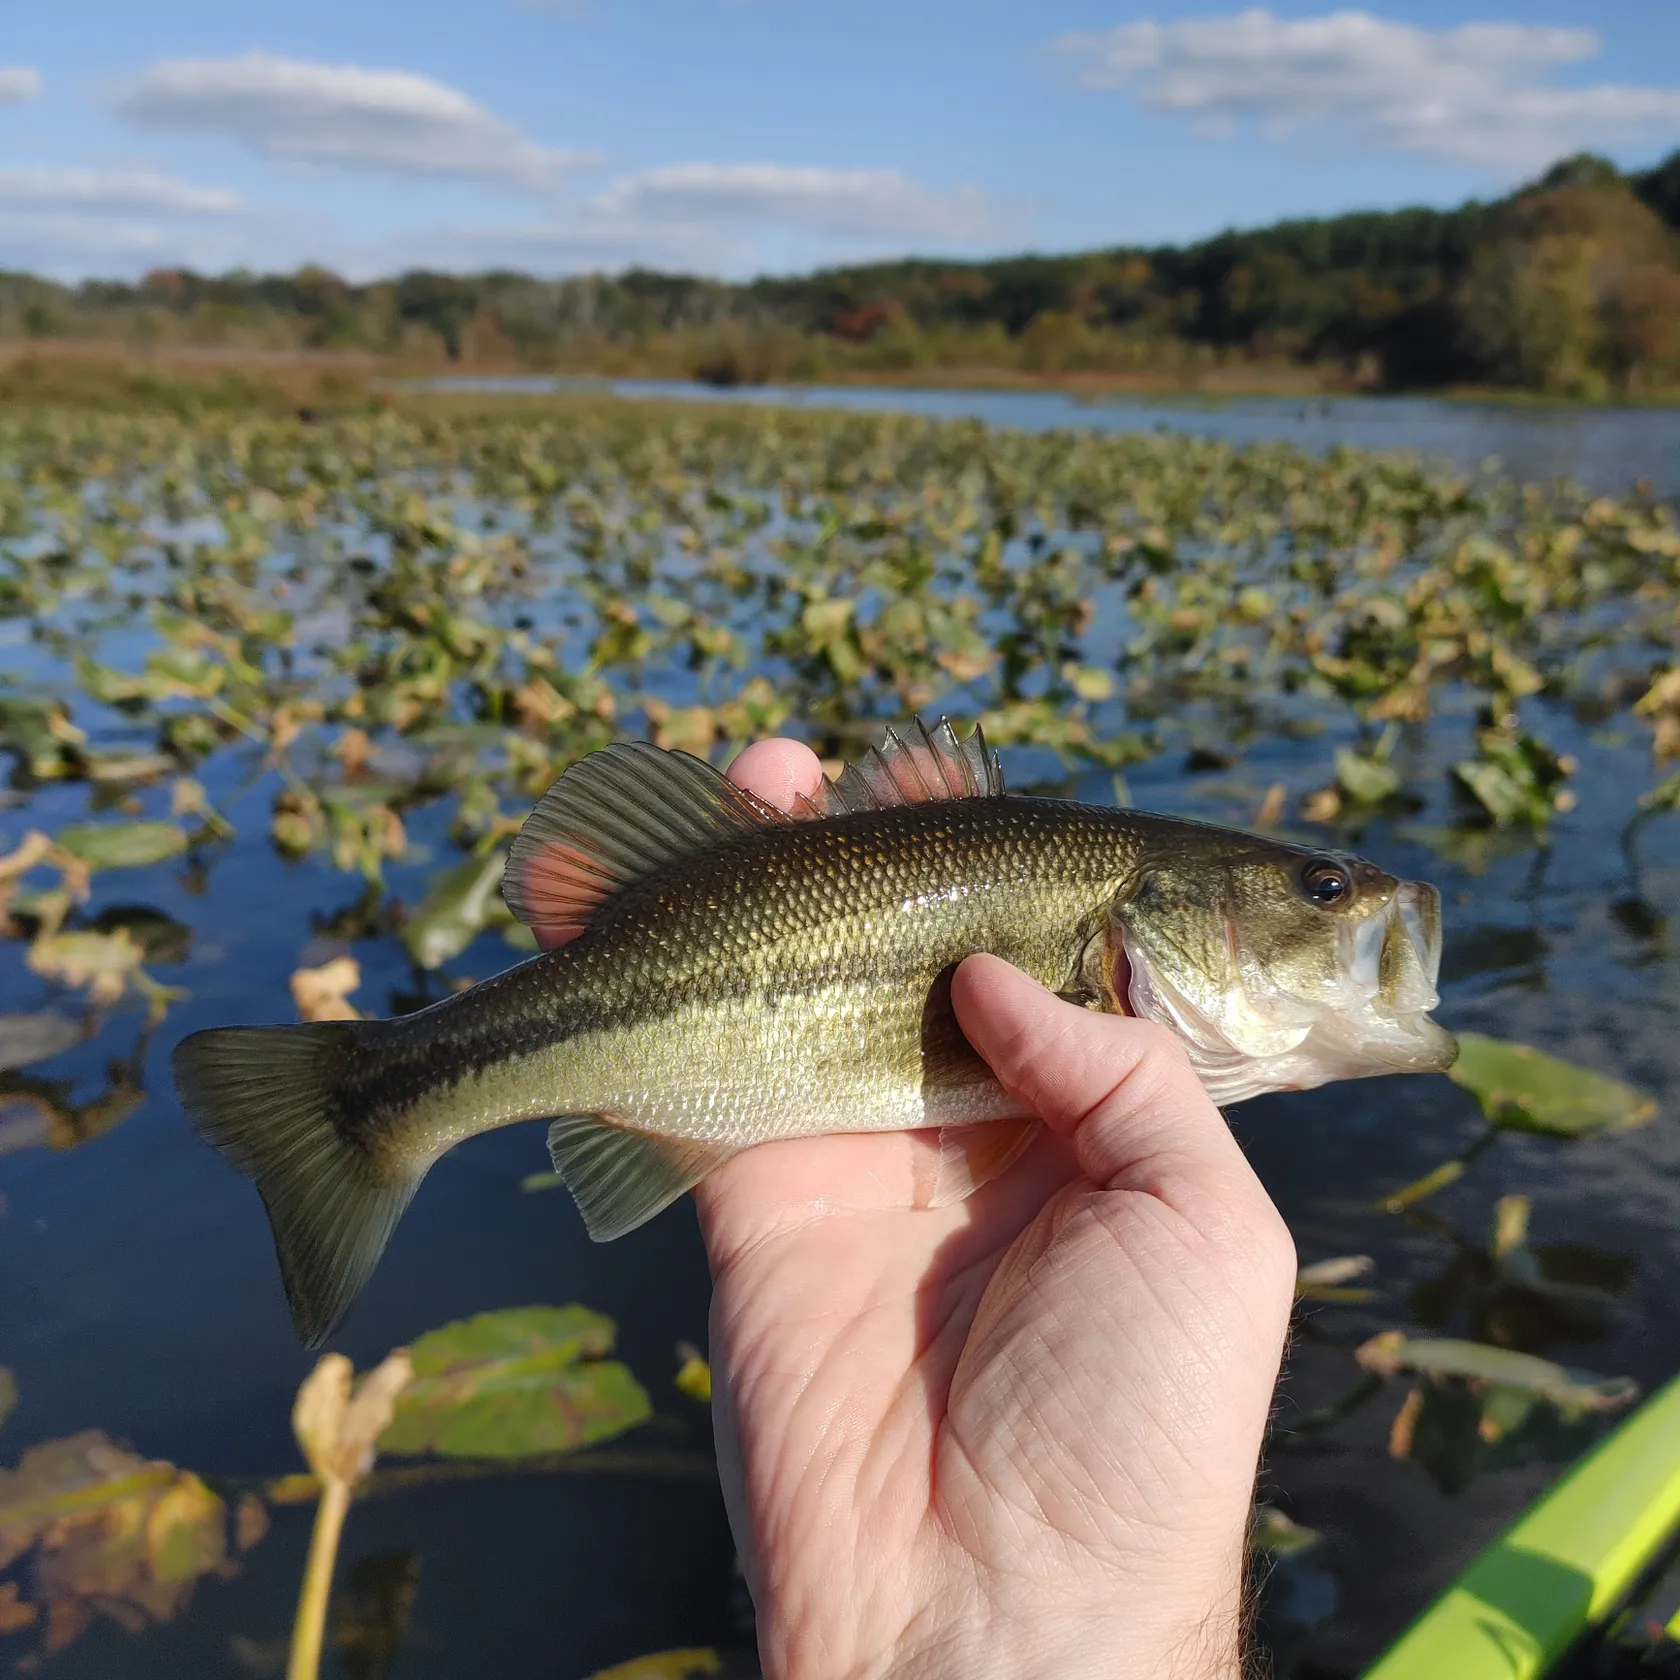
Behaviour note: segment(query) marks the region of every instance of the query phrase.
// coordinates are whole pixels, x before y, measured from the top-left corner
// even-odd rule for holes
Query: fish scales
[[[1005,1110],[984,1067],[965,1050],[946,1001],[927,1002],[940,974],[976,950],[1001,955],[1056,991],[1073,987],[1081,955],[1107,904],[1145,849],[1138,817],[1044,798],[905,806],[760,831],[660,874],[620,895],[584,937],[419,1014],[387,1023],[366,1043],[384,1062],[345,1088],[345,1115],[360,1115],[375,1146],[434,1156],[490,1126],[563,1113],[619,1113],[654,1131],[739,1145],[837,1130],[894,1130],[992,1117]]]
[[[1429,1017],[1440,953],[1439,895],[1345,854],[1162,815],[1009,796],[977,730],[964,742],[945,724],[876,748],[789,813],[774,811],[689,755],[626,742],[580,760],[541,800],[511,848],[502,887],[510,909],[556,949],[401,1020],[212,1029],[184,1039],[174,1058],[177,1085],[194,1126],[255,1181],[268,1210],[293,1318],[304,1341],[318,1346],[347,1311],[430,1164],[460,1140],[522,1119],[551,1118],[549,1153],[594,1238],[606,1241],[643,1223],[739,1151],[772,1138],[940,1127],[941,1147],[930,1202],[960,1198],[1005,1169],[1034,1130],[964,1039],[951,1009],[949,977],[963,957],[989,951],[1092,1007],[1143,1015],[1173,1029],[1216,1102],[1384,1072],[1441,1069],[1456,1053],[1453,1039]]]

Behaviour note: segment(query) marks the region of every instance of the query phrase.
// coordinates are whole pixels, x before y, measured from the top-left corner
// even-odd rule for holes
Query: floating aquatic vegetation
[[[724,1661],[715,1650],[708,1648],[681,1648],[652,1653],[595,1672],[588,1680],[696,1680],[721,1674]]]
[[[1468,1032],[1458,1034],[1459,1057],[1447,1075],[1477,1098],[1486,1122],[1485,1129],[1459,1154],[1382,1199],[1381,1205],[1387,1212],[1402,1213],[1459,1180],[1472,1163],[1506,1131],[1542,1133],[1564,1138],[1577,1138],[1604,1131],[1624,1130],[1647,1122],[1657,1112],[1654,1100],[1629,1085],[1546,1054],[1530,1046]]]
[[[901,418],[563,402],[509,406],[415,402],[299,423],[282,415],[8,411],[0,420],[0,608],[29,622],[0,672],[0,815],[0,912],[20,969],[79,998],[22,1002],[0,1028],[0,1062],[22,1067],[60,1053],[137,995],[157,1018],[173,996],[147,968],[217,954],[249,863],[310,893],[336,871],[352,883],[310,932],[357,950],[292,977],[304,1018],[350,1018],[399,940],[427,1002],[458,960],[498,962],[509,927],[497,888],[503,848],[532,802],[569,763],[618,736],[646,737],[721,761],[752,737],[789,728],[833,760],[917,709],[981,718],[1023,784],[1119,800],[1193,759],[1210,773],[1169,793],[1223,819],[1289,827],[1297,813],[1343,832],[1416,814],[1401,836],[1468,874],[1545,846],[1590,782],[1582,719],[1626,735],[1651,781],[1626,787],[1628,814],[1680,807],[1680,521],[1672,504],[1444,476],[1409,463],[1146,436],[1022,435]],[[1367,1358],[1363,1393],[1406,1381],[1406,1453],[1456,1484],[1480,1467],[1572,1452],[1605,1414],[1568,1415],[1530,1369],[1440,1366],[1442,1343],[1533,1355],[1606,1319],[1621,1285],[1563,1243],[1530,1243],[1515,1198],[1504,1199],[1490,1240],[1451,1240],[1445,1282],[1413,1315],[1441,1335]],[[583,1318],[450,1326],[411,1349],[416,1369],[382,1448],[469,1455],[374,1470],[361,1491],[546,1457],[571,1397],[596,1442],[648,1414],[648,1397],[610,1356],[611,1326]],[[1488,1123],[1462,1155],[1387,1201],[1410,1219],[1504,1129],[1576,1136],[1638,1122],[1647,1099],[1607,1078],[1470,1034],[1456,1075]],[[0,1083],[0,1150],[95,1138],[139,1105],[142,1040],[95,1092],[11,1070]],[[1383,1300],[1382,1280],[1349,1255],[1302,1269],[1303,1334]],[[1265,1531],[1267,1556],[1311,1560],[1303,1604],[1323,1608],[1326,1547],[1297,1545],[1280,1515]],[[371,1610],[339,1644],[377,1666],[395,1621]],[[396,1564],[367,1595],[401,1611],[414,1576]],[[0,1630],[44,1612],[0,1585]],[[698,1354],[681,1363],[678,1390],[697,1402],[710,1377]],[[113,890],[153,899],[173,913],[109,901]]]
[[[290,989],[300,1020],[314,1022],[361,1019],[361,1013],[348,999],[361,985],[360,966],[353,957],[345,955],[333,958],[316,968],[298,968],[290,978]]]
[[[1412,1459],[1427,1469],[1445,1492],[1458,1491],[1477,1473],[1539,1459],[1557,1461],[1575,1457],[1591,1438],[1595,1420],[1626,1409],[1638,1396],[1638,1386],[1628,1378],[1608,1378],[1569,1369],[1535,1355],[1460,1339],[1417,1338],[1398,1330],[1379,1333],[1356,1351],[1357,1363],[1379,1378],[1407,1375],[1416,1378],[1390,1428],[1389,1449],[1393,1458]]]
[[[419,1339],[411,1347],[412,1379],[398,1397],[393,1418],[379,1438],[380,1451],[473,1458],[515,1458],[564,1451],[611,1438],[651,1417],[649,1398],[624,1365],[603,1357],[612,1350],[616,1327],[605,1316],[577,1306],[506,1309],[446,1326]]]
[[[88,1022],[49,1010],[26,1014],[0,1016],[0,1072],[23,1068],[60,1054],[88,1036]]]
[[[194,1474],[163,1461],[148,1460],[118,1445],[96,1429],[29,1447],[12,1470],[0,1469],[0,1570],[29,1556],[27,1598],[13,1582],[0,1591],[0,1633],[39,1629],[44,1650],[50,1654],[72,1643],[96,1617],[106,1617],[132,1632],[178,1614],[203,1576],[224,1573],[237,1542],[237,1523],[224,1500]]]
[[[1579,1137],[1593,1132],[1622,1130],[1648,1122],[1657,1110],[1653,1099],[1624,1083],[1544,1053],[1531,1046],[1494,1039],[1477,1033],[1460,1033],[1460,1056],[1448,1076],[1475,1096],[1489,1122],[1500,1129],[1537,1132],[1563,1137]]]

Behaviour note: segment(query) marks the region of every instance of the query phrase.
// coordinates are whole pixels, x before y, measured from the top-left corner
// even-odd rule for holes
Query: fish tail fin
[[[221,1028],[193,1033],[177,1047],[172,1061],[176,1085],[194,1129],[255,1183],[268,1212],[288,1303],[297,1333],[306,1346],[317,1349],[333,1333],[363,1287],[426,1170],[398,1174],[374,1157],[339,1100],[345,1076],[356,1060],[367,1029],[364,1023],[333,1022],[294,1026]]]

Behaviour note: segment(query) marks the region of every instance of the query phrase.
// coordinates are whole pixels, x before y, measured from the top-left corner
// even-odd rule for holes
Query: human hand
[[[767,1680],[908,1680],[1104,1676],[1106,1680],[1224,1680],[1238,1673],[1244,1561],[1253,1482],[1292,1299],[1295,1252],[1286,1228],[1172,1036],[1152,1024],[1077,1009],[996,958],[978,956],[956,971],[952,1000],[965,1033],[1008,1088],[1047,1121],[1046,1134],[1013,1169],[960,1205],[932,1210],[915,1206],[925,1134],[859,1134],[764,1144],[726,1163],[697,1192],[714,1279],[711,1338],[718,1445],[731,1519],[747,1565]],[[779,740],[752,746],[730,771],[737,782],[784,809],[816,787],[821,770],[808,748]]]

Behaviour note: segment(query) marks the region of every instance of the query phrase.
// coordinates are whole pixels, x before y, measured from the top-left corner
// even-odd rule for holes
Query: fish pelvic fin
[[[643,1225],[693,1187],[737,1151],[734,1146],[708,1140],[672,1138],[636,1130],[615,1114],[558,1117],[550,1126],[548,1143],[553,1169],[573,1195],[591,1240],[607,1243]]]
[[[933,1184],[924,1205],[934,1209],[958,1203],[1006,1172],[1042,1134],[1043,1126],[1037,1115],[942,1127],[938,1137],[940,1156]]]
[[[176,1086],[195,1131],[254,1182],[266,1206],[290,1311],[298,1337],[309,1349],[319,1348],[339,1325],[369,1277],[426,1170],[394,1174],[345,1123],[337,1092],[367,1030],[364,1023],[335,1022],[304,1025],[213,1029],[192,1034],[177,1047],[172,1061]]]

